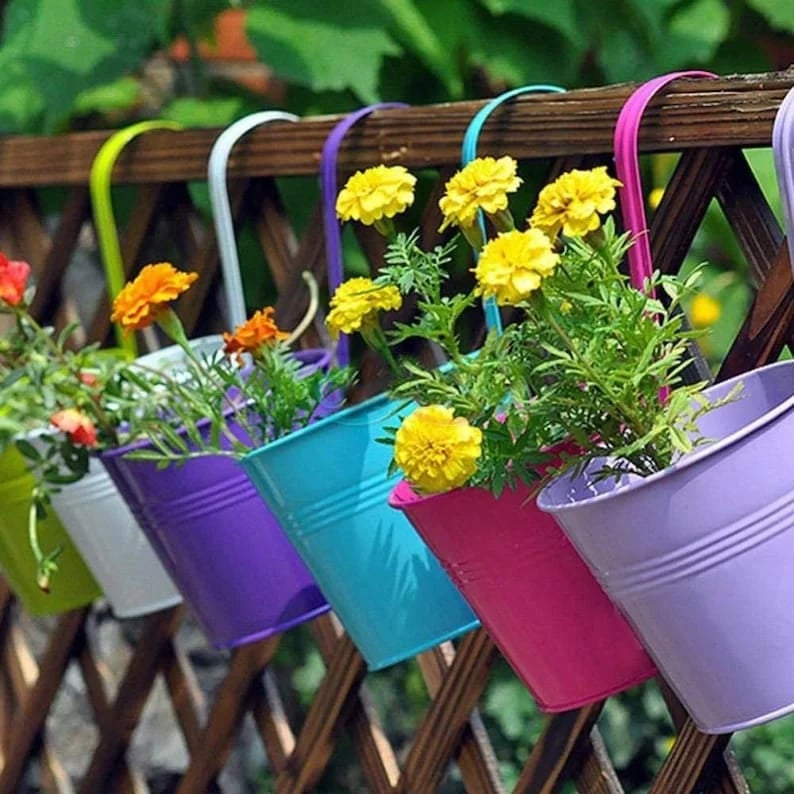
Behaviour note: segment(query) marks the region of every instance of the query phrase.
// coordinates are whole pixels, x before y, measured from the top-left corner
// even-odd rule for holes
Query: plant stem
[[[310,271],[302,271],[302,278],[309,288],[310,298],[309,306],[303,318],[285,341],[285,344],[289,346],[300,337],[314,319],[319,307],[319,292],[316,280]]]
[[[539,303],[541,307],[541,312],[544,318],[552,327],[585,372],[588,381],[600,389],[617,409],[620,418],[625,421],[639,437],[645,434],[644,423],[641,416],[637,414],[620,399],[604,379],[601,373],[594,369],[583,355],[575,341],[560,324],[552,311],[547,311],[547,304],[542,294],[539,292]]]

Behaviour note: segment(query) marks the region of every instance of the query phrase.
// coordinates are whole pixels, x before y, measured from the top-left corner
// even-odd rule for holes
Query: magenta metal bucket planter
[[[550,482],[537,498],[540,509],[551,512],[592,568],[605,590],[624,612],[700,730],[709,733],[725,733],[759,724],[794,711],[794,581],[789,572],[794,546],[794,361],[775,363],[705,390],[713,399],[722,396],[739,380],[745,385],[737,401],[708,413],[700,423],[703,434],[714,441],[686,456],[672,466],[650,477],[595,481],[586,472],[578,477],[562,477]]]
[[[426,497],[417,495],[404,480],[392,492],[389,503],[406,515],[447,571],[511,666],[532,693],[543,712],[557,712],[577,708],[605,698],[654,676],[656,669],[626,621],[606,595],[552,517],[538,510],[526,487],[504,491],[498,499],[485,489],[465,488]]]

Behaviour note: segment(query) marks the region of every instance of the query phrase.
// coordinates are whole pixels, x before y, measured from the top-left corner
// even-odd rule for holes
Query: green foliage
[[[358,0],[344,4],[261,0],[239,3],[223,0],[9,0],[4,5],[0,43],[0,133],[43,133],[84,126],[119,126],[142,115],[165,115],[193,126],[223,125],[263,104],[263,98],[212,78],[195,54],[199,39],[209,35],[212,19],[221,10],[240,5],[249,8],[249,33],[260,57],[288,86],[281,106],[299,113],[338,113],[375,99],[400,99],[414,104],[490,96],[505,88],[529,82],[555,82],[570,88],[643,79],[673,68],[701,67],[725,74],[760,71],[770,68],[769,40],[794,31],[790,0],[568,0],[457,0],[452,4],[431,0]],[[669,746],[670,725],[655,689],[648,688],[611,699],[599,724],[627,791],[641,792]],[[695,243],[691,267],[708,260],[699,287],[719,300],[723,313],[705,340],[712,363],[721,360],[750,297],[745,266],[719,213],[711,212]],[[498,669],[483,706],[485,720],[508,737],[497,747],[503,772],[514,782],[542,721],[525,690],[506,669]],[[770,794],[794,791],[794,723],[791,718],[735,735],[732,741],[752,789]],[[187,67],[170,64],[177,78],[157,103],[146,97],[144,72],[151,57],[182,35],[186,36],[194,56]],[[390,671],[377,677],[380,695],[392,714],[401,715],[417,705],[413,697],[404,698],[400,671]],[[0,434],[11,438],[24,426],[12,417],[23,398],[11,378],[4,381]],[[314,690],[320,668],[316,655],[295,676],[304,694]],[[760,172],[769,197],[776,200],[777,188],[767,163]],[[42,408],[50,409],[47,393]]]
[[[419,247],[417,234],[397,234],[388,241],[385,263],[375,284],[395,287],[406,297],[416,297],[417,313],[412,323],[398,323],[383,336],[390,346],[413,337],[432,342],[441,349],[451,364],[433,370],[402,361],[391,395],[423,405],[443,405],[482,431],[482,451],[469,484],[488,488],[498,495],[505,488],[538,480],[537,468],[549,458],[541,452],[568,437],[578,450],[564,453],[561,467],[583,469],[590,460],[610,457],[598,476],[628,473],[645,476],[661,470],[700,443],[696,419],[716,406],[699,396],[705,384],[682,384],[681,373],[690,361],[689,342],[698,334],[684,328],[681,302],[693,293],[700,275],[697,270],[683,278],[654,273],[643,291],[636,289],[618,268],[630,243],[628,236],[616,234],[612,218],[607,218],[597,235],[564,238],[559,244],[560,260],[555,269],[519,299],[508,300],[522,315],[501,334],[492,331],[477,352],[466,356],[461,348],[458,327],[465,310],[477,303],[479,288],[444,296],[442,288],[455,242],[426,251]],[[493,268],[519,268],[505,252]],[[659,399],[661,389],[671,390],[665,400]]]
[[[333,112],[378,99],[399,99],[422,103],[494,94],[500,88],[528,82],[555,82],[569,87],[641,79],[675,68],[698,67],[737,72],[767,68],[766,42],[772,32],[794,30],[788,0],[749,0],[727,4],[717,0],[604,0],[596,4],[582,0],[459,0],[455,4],[412,0],[350,0],[342,7],[305,0],[253,0],[246,4],[248,35],[261,60],[289,85],[286,107],[297,112]],[[177,67],[175,84],[162,95],[162,106],[181,96],[206,101],[224,92],[252,101],[245,89],[222,85],[210,76],[197,54],[198,41],[210,38],[214,16],[240,4],[228,0],[12,0],[5,7],[0,63],[0,132],[53,132],[88,114],[105,115],[110,120],[138,115],[143,98],[143,67],[149,58],[181,35],[187,38],[191,54],[188,65]],[[147,96],[147,114],[160,113]]]
[[[790,33],[794,31],[794,16],[792,12],[791,4],[786,0],[747,0],[748,6],[755,10],[767,20],[772,28]]]
[[[2,48],[0,52],[0,130],[17,128],[31,130],[38,126],[45,131],[54,131],[73,111],[77,97],[87,90],[107,85],[137,68],[149,53],[161,30],[162,3],[155,0],[83,0],[11,0],[6,9]]]
[[[345,4],[343,38],[340,29],[339,8],[331,4],[318,4],[309,0],[277,0],[251,7],[247,19],[247,32],[256,49],[265,55],[265,62],[273,64],[278,74],[289,81],[318,90],[351,90],[365,102],[374,102],[379,98],[377,87],[379,70],[385,56],[398,54],[399,49],[383,27],[388,20],[380,3],[369,0],[354,0]]]

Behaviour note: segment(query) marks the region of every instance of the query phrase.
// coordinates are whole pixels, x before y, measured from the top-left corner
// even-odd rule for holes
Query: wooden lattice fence
[[[137,622],[135,638],[113,685],[94,632],[97,613],[88,607],[39,624],[37,644],[9,589],[0,586],[0,792],[17,792],[34,776],[41,791],[128,792],[147,790],[130,748],[156,681],[162,680],[189,760],[174,790],[182,793],[212,790],[232,753],[244,717],[261,739],[278,793],[322,789],[323,773],[341,745],[351,748],[368,791],[417,793],[438,791],[452,762],[458,771],[445,785],[476,793],[507,790],[478,707],[499,657],[484,629],[422,655],[417,659],[429,702],[408,741],[396,748],[374,707],[361,656],[332,616],[318,618],[305,630],[322,658],[324,671],[309,704],[299,710],[271,665],[284,638],[266,639],[226,654],[223,678],[206,700],[179,637],[185,609],[176,606]],[[783,234],[746,160],[744,149],[770,146],[772,123],[781,100],[794,83],[794,73],[677,82],[652,103],[641,129],[640,151],[681,153],[652,223],[651,238],[656,265],[670,273],[679,268],[712,200],[718,201],[752,273],[754,300],[719,372],[723,378],[776,359],[794,332],[791,268]],[[62,325],[77,312],[86,315],[80,288],[68,291],[70,268],[91,227],[88,168],[107,132],[86,132],[46,138],[12,137],[0,140],[0,250],[31,262],[38,282],[33,309],[42,319]],[[219,329],[215,288],[219,271],[216,245],[206,213],[197,208],[210,150],[219,130],[190,130],[182,132],[152,132],[132,143],[117,163],[113,181],[131,186],[132,204],[123,224],[122,249],[129,270],[163,255],[203,276],[178,307],[190,333]],[[272,274],[281,322],[289,328],[305,307],[299,272],[308,267],[322,277],[324,264],[319,205],[306,209],[301,230],[293,228],[282,192],[289,179],[316,178],[322,146],[337,117],[323,117],[251,132],[236,148],[229,163],[231,201],[239,227],[248,223]],[[623,85],[519,98],[495,112],[479,139],[481,154],[510,154],[523,164],[555,173],[583,163],[610,162],[614,122],[633,86]],[[481,101],[375,112],[350,132],[339,154],[340,175],[381,161],[432,170],[437,175],[422,217],[425,239],[432,240],[440,223],[435,197],[458,163],[461,135]],[[603,703],[548,718],[512,790],[519,792],[552,792],[572,780],[578,792],[623,792],[597,727]],[[749,790],[728,748],[730,737],[699,734],[663,682],[659,682],[678,736],[652,786],[652,792],[741,792]],[[51,743],[47,720],[72,671],[81,682],[96,734],[79,775],[68,774]],[[111,342],[106,297],[102,297],[84,322],[86,338]],[[365,356],[360,397],[380,388],[377,366]],[[376,269],[381,245],[361,233],[361,249]],[[317,344],[319,328],[305,342]]]

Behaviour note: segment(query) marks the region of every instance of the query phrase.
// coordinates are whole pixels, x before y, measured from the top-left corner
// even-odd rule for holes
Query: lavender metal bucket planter
[[[608,594],[624,612],[700,730],[709,733],[725,733],[759,724],[794,711],[794,582],[788,569],[794,548],[794,361],[772,364],[707,389],[704,394],[714,399],[722,396],[739,380],[744,387],[737,401],[708,413],[699,424],[703,434],[713,441],[653,476],[594,481],[592,474],[598,463],[578,477],[561,477],[551,482],[538,496],[538,507],[552,513],[594,572]]]
[[[314,580],[242,468],[232,459],[221,455],[191,459],[181,466],[158,469],[155,462],[125,458],[126,454],[147,444],[138,443],[104,453],[101,459],[211,643],[220,648],[234,647],[282,632],[326,612],[330,608]],[[296,353],[309,366],[327,366],[331,354],[327,350]],[[323,414],[334,406],[322,406]]]

